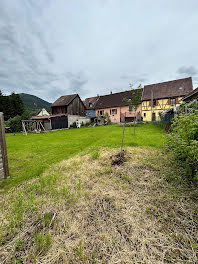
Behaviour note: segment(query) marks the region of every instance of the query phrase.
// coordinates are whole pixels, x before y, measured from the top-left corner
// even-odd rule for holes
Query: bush
[[[105,112],[104,116],[105,120],[105,124],[107,125],[111,124],[111,119],[108,113],[109,112]]]
[[[76,122],[74,121],[70,126],[70,128],[77,128]]]
[[[7,122],[6,120],[6,126],[10,127],[11,131],[14,132],[18,132],[22,131],[22,124],[21,120],[28,120],[29,118],[29,114],[26,112],[21,116],[18,115],[12,118],[9,118]]]
[[[14,132],[20,132],[22,129],[21,120],[21,116],[18,116],[18,115],[14,117],[9,119],[6,123],[7,126],[10,127],[11,131]]]
[[[198,180],[198,113],[196,110],[194,113],[182,114],[176,115],[174,119],[173,118],[173,123],[171,127],[171,133],[167,136],[167,140],[166,144],[167,148],[175,153],[176,159],[180,161],[186,172],[186,176],[190,179],[194,179]]]

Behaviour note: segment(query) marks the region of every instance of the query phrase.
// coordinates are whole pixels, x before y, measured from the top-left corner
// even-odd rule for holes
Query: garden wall
[[[83,122],[85,124],[89,122],[90,122],[90,118],[85,117],[76,115],[68,115],[68,128],[75,122],[78,120],[78,122],[79,120],[81,124]]]

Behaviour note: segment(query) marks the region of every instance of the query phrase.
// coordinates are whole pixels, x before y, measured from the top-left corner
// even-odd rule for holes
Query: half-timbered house
[[[160,119],[160,114],[164,111],[175,107],[179,105],[179,101],[186,95],[193,91],[192,78],[190,77],[188,78],[180,79],[176,80],[159,83],[144,86],[142,97],[142,115],[143,121],[159,121]]]

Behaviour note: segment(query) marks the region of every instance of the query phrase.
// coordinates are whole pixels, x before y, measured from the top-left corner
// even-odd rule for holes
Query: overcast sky
[[[84,99],[86,97],[129,89],[129,83],[133,83],[136,87],[139,83],[143,85],[190,76],[193,78],[194,88],[198,86],[198,0],[89,0],[0,0],[0,89],[7,94],[13,91],[33,94],[51,102],[61,95],[77,93]]]

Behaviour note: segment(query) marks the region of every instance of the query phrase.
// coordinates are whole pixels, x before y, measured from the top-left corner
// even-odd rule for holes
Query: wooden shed
[[[74,94],[70,95],[67,95],[59,97],[55,102],[51,105],[52,115],[60,114],[75,115],[82,116],[86,116],[86,109],[84,104],[80,98],[78,94]]]

